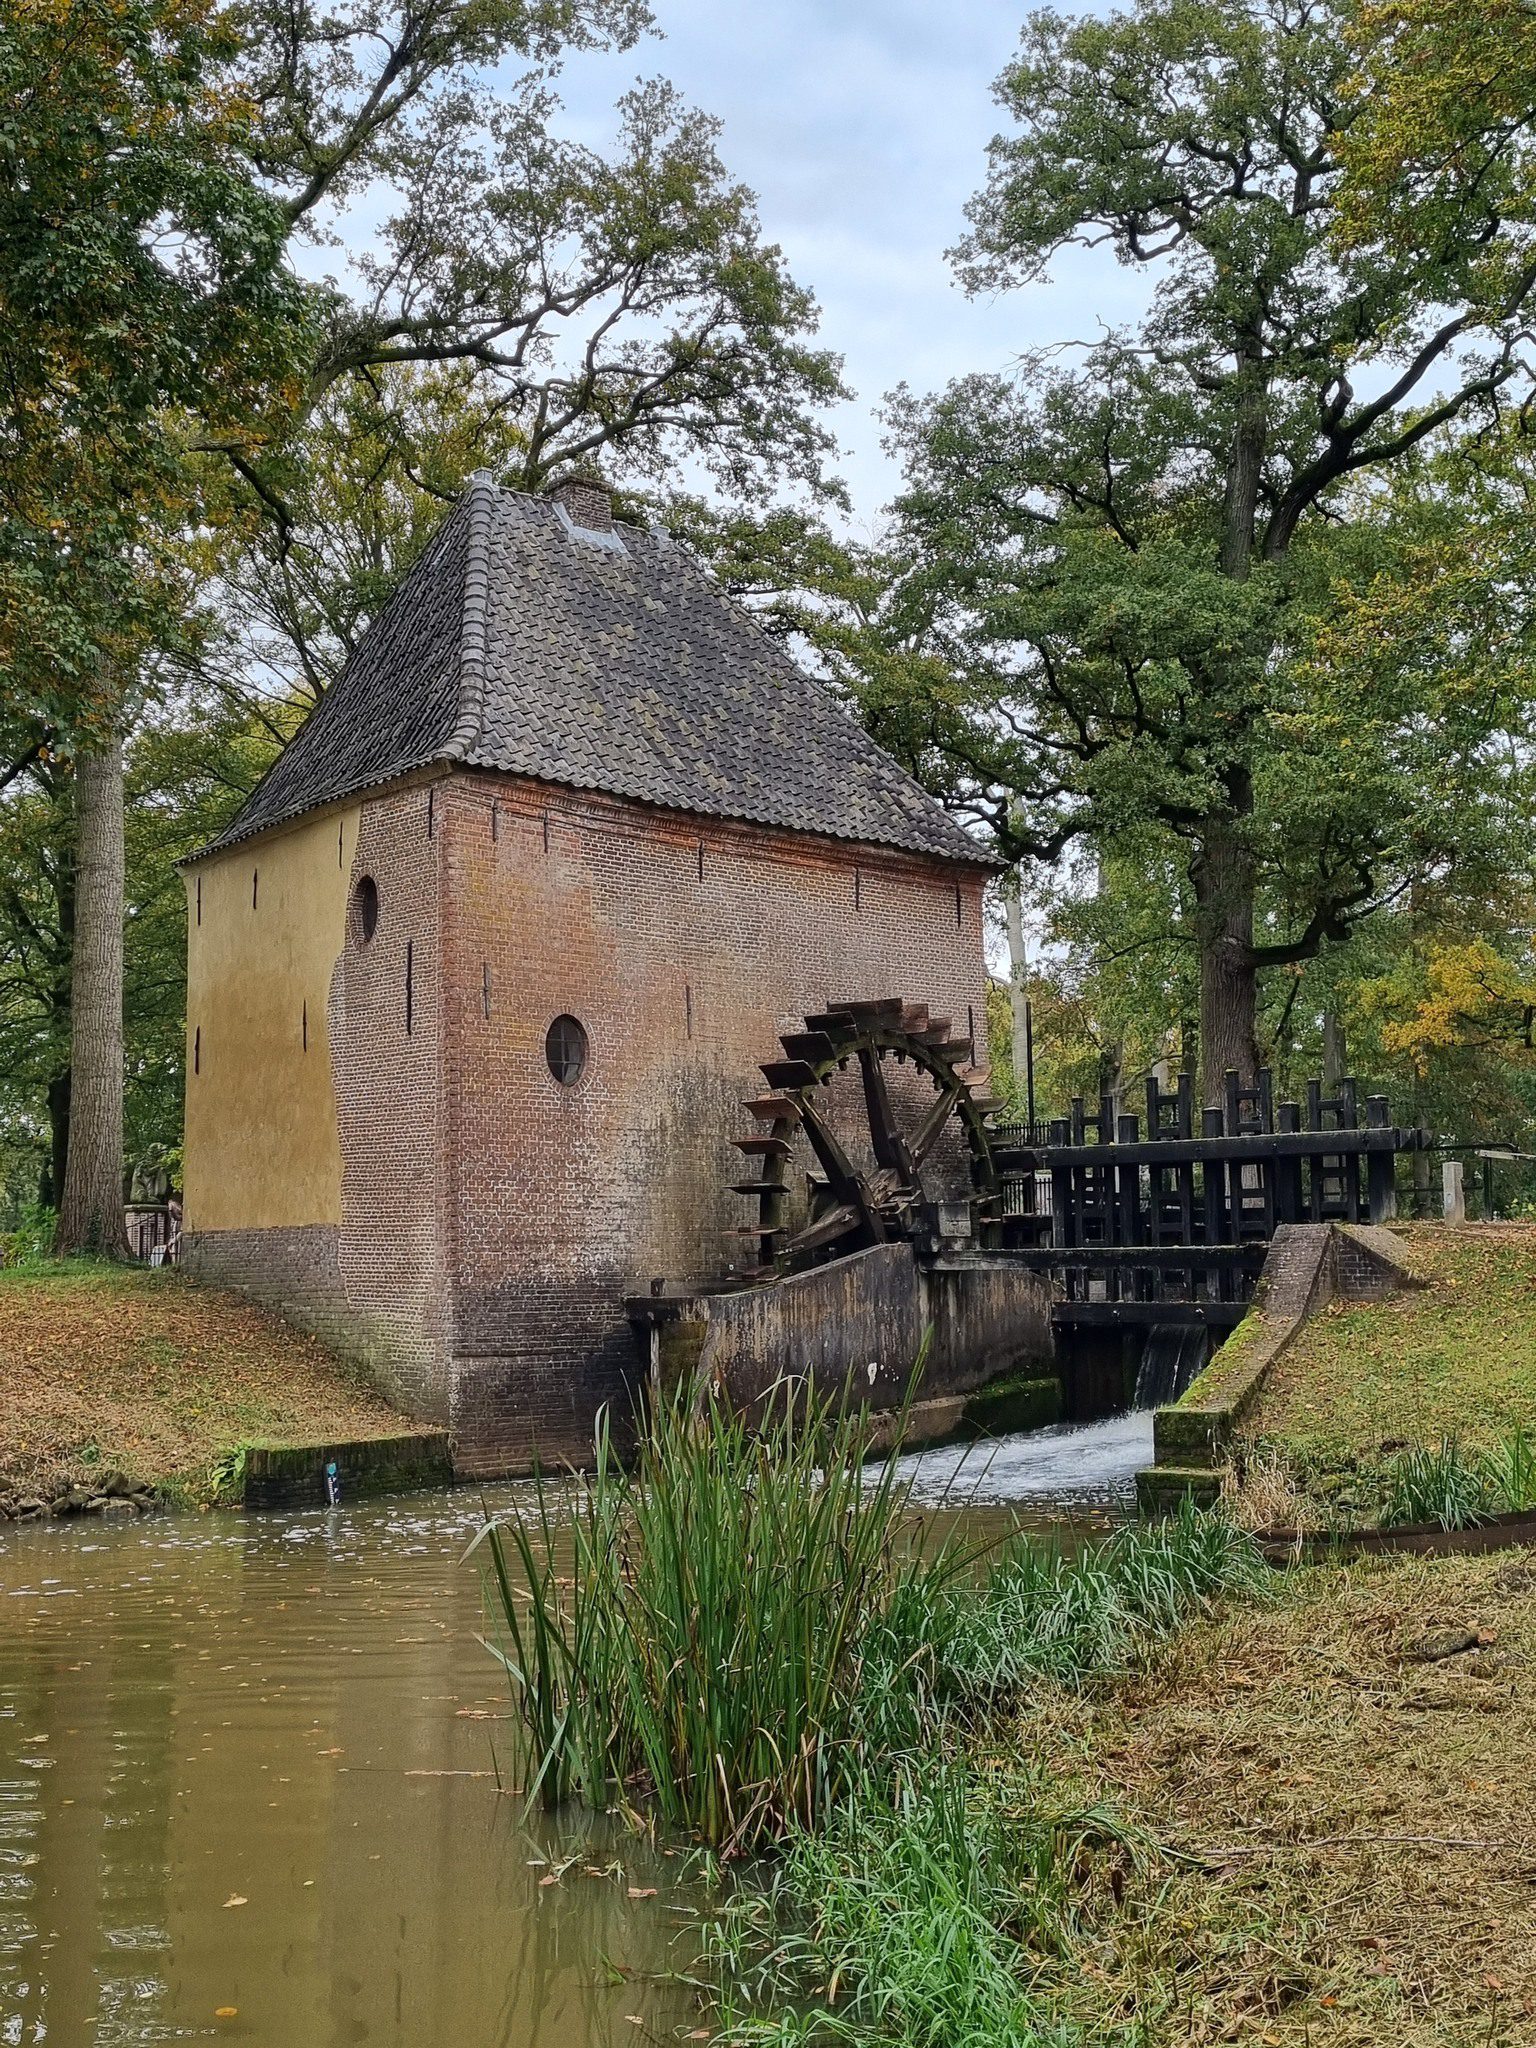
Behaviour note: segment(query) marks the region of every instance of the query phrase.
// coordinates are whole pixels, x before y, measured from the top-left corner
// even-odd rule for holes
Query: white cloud
[[[899,484],[898,472],[880,447],[879,402],[899,381],[930,390],[967,371],[1002,369],[1030,346],[1092,334],[1099,321],[1125,321],[1141,302],[1135,281],[1103,256],[1069,255],[1052,284],[990,300],[970,300],[957,288],[944,253],[963,233],[965,202],[984,180],[986,143],[1003,123],[990,87],[1017,43],[1023,0],[778,0],[748,7],[737,0],[654,0],[663,39],[621,56],[580,57],[567,68],[560,86],[574,130],[596,141],[611,133],[611,105],[639,71],[667,74],[691,102],[723,120],[722,154],[729,169],[758,192],[765,235],[782,245],[792,271],[821,301],[825,343],[841,352],[857,398],[833,423],[848,452],[843,464],[861,526],[873,521]]]

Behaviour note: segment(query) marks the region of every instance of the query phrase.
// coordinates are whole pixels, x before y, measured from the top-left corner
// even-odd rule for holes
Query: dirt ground
[[[1115,1909],[1086,1915],[1091,1969],[1082,1986],[1096,2014],[1140,2043],[1261,2042],[1291,2048],[1530,2048],[1536,2029],[1536,1553],[1507,1551],[1472,1559],[1385,1558],[1294,1573],[1279,1600],[1182,1633],[1149,1669],[1098,1698],[1070,1697],[1020,1727],[1037,1751],[1042,1717],[1052,1729],[1046,1762],[1143,1832],[1149,1842]]]
[[[240,1444],[254,1440],[296,1441],[391,1434],[402,1428],[402,1417],[374,1392],[363,1375],[276,1317],[237,1296],[199,1288],[176,1273],[80,1263],[32,1271],[0,1272],[0,1491],[46,1491],[48,1484],[115,1468],[186,1500],[213,1496],[215,1467]]]

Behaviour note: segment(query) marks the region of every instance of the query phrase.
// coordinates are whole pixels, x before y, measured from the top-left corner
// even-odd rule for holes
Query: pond
[[[494,1752],[505,1696],[482,1645],[478,1576],[459,1561],[479,1521],[482,1495],[466,1491],[368,1502],[322,1514],[166,1517],[127,1525],[9,1524],[0,1540],[0,2045],[69,2048],[218,2040],[282,2048],[364,2043],[403,2048],[573,2048],[685,2036],[700,2023],[689,1991],[668,1974],[688,1960],[676,1939],[696,1910],[684,1858],[651,1848],[608,1822],[528,1822],[519,1799],[498,1795]],[[913,1459],[919,1493],[997,1524],[1001,1501],[1048,1502],[1091,1473],[1096,1504],[1119,1502],[1146,1450],[1139,1418],[1075,1433],[1040,1432],[959,1461],[951,1451]],[[494,1487],[483,1498],[494,1510],[513,1490]]]

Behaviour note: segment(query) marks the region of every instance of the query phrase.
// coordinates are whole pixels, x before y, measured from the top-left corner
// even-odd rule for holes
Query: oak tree
[[[1383,482],[1440,432],[1492,423],[1529,382],[1525,343],[1536,261],[1498,183],[1462,193],[1453,226],[1431,242],[1339,233],[1340,151],[1357,108],[1348,0],[1140,0],[1103,20],[1036,14],[997,89],[1014,127],[996,142],[958,267],[974,292],[1034,286],[1067,248],[1101,247],[1145,278],[1149,307],[1135,328],[1027,357],[1013,375],[968,377],[927,403],[899,395],[892,424],[908,466],[900,535],[913,560],[902,596],[947,682],[931,703],[920,681],[887,674],[872,694],[871,716],[922,744],[944,789],[987,822],[1008,857],[1053,860],[1079,840],[1101,849],[1152,826],[1181,846],[1200,965],[1200,1048],[1208,1092],[1225,1068],[1255,1069],[1258,978],[1342,939],[1421,867],[1454,858],[1462,822],[1452,794],[1471,795],[1503,728],[1502,693],[1445,691],[1398,637],[1353,699],[1323,659],[1337,594],[1402,580],[1376,503]]]

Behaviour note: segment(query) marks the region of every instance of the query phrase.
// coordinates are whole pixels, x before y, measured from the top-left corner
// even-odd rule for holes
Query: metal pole
[[[1024,1024],[1027,1103],[1027,1121],[1030,1132],[1030,1142],[1033,1142],[1036,1109],[1032,1020],[1032,1004],[1027,997],[1024,1006]]]

